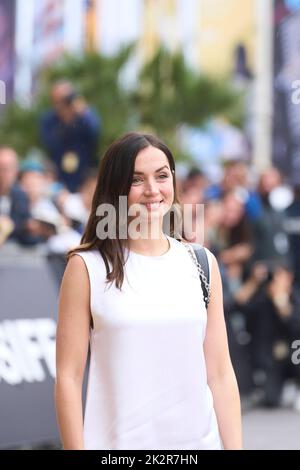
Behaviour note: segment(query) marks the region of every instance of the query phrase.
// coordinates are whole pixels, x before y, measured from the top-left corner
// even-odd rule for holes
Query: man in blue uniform
[[[58,177],[63,184],[72,192],[76,192],[82,181],[82,178],[88,168],[93,166],[100,130],[100,119],[94,110],[88,107],[84,99],[75,90],[72,84],[67,81],[59,81],[54,84],[51,91],[51,100],[54,108],[45,113],[41,120],[41,135],[42,141],[48,152],[50,157],[56,166]]]

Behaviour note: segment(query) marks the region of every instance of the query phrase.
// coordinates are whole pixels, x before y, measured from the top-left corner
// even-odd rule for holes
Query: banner
[[[97,24],[97,19],[96,0],[84,0],[85,6],[85,47],[87,51],[94,51],[96,47]]]
[[[120,49],[120,48],[126,46],[130,43],[139,40],[141,33],[142,27],[141,12],[144,0],[96,0],[95,4],[97,19],[97,29],[96,33],[97,39],[97,50],[106,55],[116,54]]]
[[[290,175],[300,170],[300,57],[299,53],[300,41],[300,0],[274,0],[274,85],[273,83],[274,97],[273,130],[273,162],[285,175]]]
[[[34,31],[34,38],[33,42],[34,52],[34,58],[35,66],[38,67],[51,63],[60,56],[64,49],[64,16],[65,0],[35,0]]]
[[[30,446],[59,440],[56,423],[54,401],[55,351],[55,341],[58,291],[57,282],[51,271],[46,258],[34,256],[30,253],[25,256],[20,252],[15,255],[4,255],[5,245],[0,251],[0,280],[0,394],[1,398],[0,415],[0,448],[14,448],[20,446]]]
[[[249,61],[249,66],[253,71],[254,67],[254,61],[256,34],[256,4],[255,0],[202,0],[198,2],[198,7],[195,13],[195,19],[199,30],[198,37],[198,63],[202,71],[217,76],[222,76],[230,74],[233,71],[235,50],[238,45],[243,45],[247,54]]]
[[[5,104],[11,100],[13,96],[14,82],[14,61],[15,55],[14,51],[15,45],[15,0],[0,0],[0,105]]]

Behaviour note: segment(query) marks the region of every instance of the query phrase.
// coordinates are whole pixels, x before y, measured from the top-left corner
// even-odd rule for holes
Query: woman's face
[[[223,225],[230,228],[235,227],[241,220],[244,214],[244,206],[242,202],[233,194],[228,194],[223,201]]]
[[[34,171],[26,171],[21,178],[21,185],[23,189],[27,194],[31,203],[33,204],[39,201],[45,194],[45,187],[46,181],[44,175],[38,172]]]
[[[147,218],[148,221],[155,220],[162,220],[164,215],[168,212],[172,205],[174,200],[173,175],[170,168],[169,162],[165,154],[160,150],[155,147],[149,146],[138,153],[136,158],[133,178],[132,183],[128,197],[128,209],[135,204],[142,205],[143,209],[141,213],[141,218]]]

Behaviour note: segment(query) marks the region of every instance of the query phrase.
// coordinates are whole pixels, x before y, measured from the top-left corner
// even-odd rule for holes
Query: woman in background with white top
[[[197,269],[187,249],[185,240],[174,236],[174,219],[169,234],[164,233],[163,221],[177,202],[174,159],[169,149],[154,136],[130,132],[113,143],[102,158],[90,217],[79,247],[71,251],[61,287],[57,339],[56,410],[64,449],[241,449],[241,422],[239,393],[229,354],[223,310],[221,278],[215,257],[207,250],[210,268],[211,298],[207,312],[201,293],[201,285]],[[82,405],[82,386],[89,345],[91,353],[84,419]],[[129,225],[124,223],[119,196],[126,196]],[[108,207],[116,209],[116,219],[105,211]]]

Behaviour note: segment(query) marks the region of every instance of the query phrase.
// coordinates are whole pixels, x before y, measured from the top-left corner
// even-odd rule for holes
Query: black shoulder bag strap
[[[205,248],[199,244],[191,243],[191,245],[195,254],[198,265],[197,266],[201,283],[203,293],[203,297],[205,304],[207,310],[210,298],[210,277],[209,264],[207,254]]]

